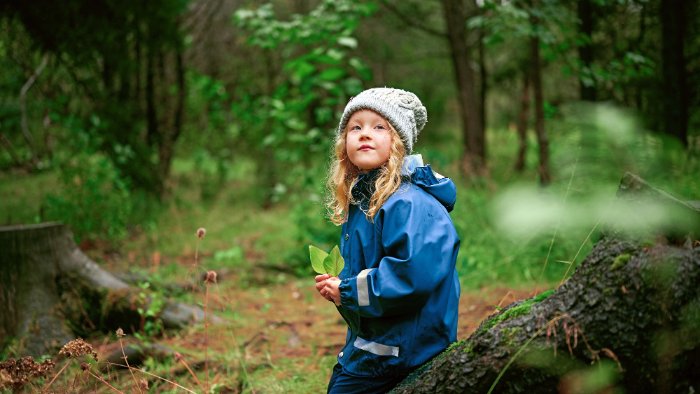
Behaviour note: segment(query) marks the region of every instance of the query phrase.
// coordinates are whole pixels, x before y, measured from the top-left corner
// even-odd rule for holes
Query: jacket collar
[[[424,190],[444,206],[449,213],[453,208],[456,200],[456,189],[454,183],[449,179],[433,171],[430,165],[424,164],[421,154],[414,154],[404,158],[401,174],[405,182],[409,182],[414,184]],[[359,206],[361,210],[367,211],[369,207],[369,202],[375,189],[375,182],[381,170],[382,169],[375,169],[368,172],[360,174],[356,182],[352,188],[352,199],[351,203]]]

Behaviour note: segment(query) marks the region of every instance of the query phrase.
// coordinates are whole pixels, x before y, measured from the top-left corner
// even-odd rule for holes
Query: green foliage
[[[163,323],[159,316],[165,306],[165,298],[160,292],[151,290],[151,284],[147,281],[139,283],[138,303],[137,312],[141,317],[143,334],[139,333],[134,334],[140,339],[146,341],[150,337],[154,337],[160,335],[164,329]]]
[[[222,81],[211,76],[190,70],[187,74],[188,94],[188,117],[194,132],[183,136],[183,142],[179,148],[180,154],[193,158],[194,168],[197,174],[196,182],[203,200],[207,201],[213,199],[222,188],[232,172],[232,160],[234,156],[234,150],[230,145],[230,140],[238,140],[238,145],[245,145],[239,139],[240,135],[240,127],[235,123],[230,122],[230,104],[231,98]]]
[[[285,256],[285,260],[294,267],[297,274],[307,276],[310,272],[308,262],[308,249],[302,245],[316,244],[328,248],[337,243],[339,235],[338,227],[334,225],[327,219],[325,210],[321,202],[321,198],[320,193],[308,192],[305,194],[291,196],[290,200],[291,204],[291,211],[290,215],[294,228],[293,237],[295,245],[299,245],[299,247],[289,250]]]
[[[64,222],[71,228],[75,235],[77,240],[90,240],[101,239],[118,240],[123,238],[126,234],[128,222],[131,216],[134,204],[127,183],[119,174],[112,163],[106,156],[97,153],[93,154],[83,153],[73,157],[61,166],[61,192],[48,194],[43,204],[46,219]]]
[[[314,271],[320,274],[327,274],[331,276],[338,276],[344,267],[345,263],[337,245],[328,253],[312,245],[309,245],[309,255],[312,267]]]
[[[271,60],[276,58],[281,65],[278,70],[267,70],[281,74],[276,76],[269,75],[264,87],[255,92],[244,92],[241,99],[233,103],[233,117],[238,119],[244,138],[255,143],[254,147],[258,152],[261,183],[271,191],[303,190],[313,183],[332,145],[338,110],[348,97],[362,90],[362,81],[371,78],[370,70],[359,57],[351,55],[358,43],[353,34],[361,19],[372,13],[375,7],[370,3],[325,0],[307,15],[293,15],[287,20],[276,20],[271,3],[254,10],[238,10],[235,15],[235,23],[249,34],[248,43],[261,51],[262,56]]]
[[[188,4],[188,0],[135,2],[105,1],[102,7],[93,7],[89,0],[69,0],[59,5],[50,1],[8,3],[1,16],[2,22],[12,26],[11,32],[26,40],[25,51],[18,60],[22,62],[42,56],[52,61],[42,77],[47,80],[46,86],[32,89],[38,91],[29,103],[43,103],[42,111],[63,116],[75,116],[86,122],[90,119],[99,119],[99,126],[85,130],[101,140],[98,150],[109,158],[132,187],[160,195],[167,179],[173,147],[181,131],[184,102],[183,64],[181,54],[184,49],[184,34],[179,24]],[[22,70],[19,78],[26,81],[27,70]],[[50,117],[44,116],[44,128],[48,126]]]
[[[225,266],[232,267],[240,267],[245,261],[243,251],[241,247],[236,245],[228,249],[216,251],[214,254],[214,262],[221,263]]]

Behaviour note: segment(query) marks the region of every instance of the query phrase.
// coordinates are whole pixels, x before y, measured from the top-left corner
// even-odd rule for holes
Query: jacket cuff
[[[349,278],[347,279],[343,279],[340,284],[339,287],[341,303],[341,307],[343,307],[352,310],[357,310],[357,298],[351,282],[356,281],[356,278]]]

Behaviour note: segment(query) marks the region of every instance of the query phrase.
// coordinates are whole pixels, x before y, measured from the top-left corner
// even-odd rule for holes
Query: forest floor
[[[205,327],[201,324],[151,340],[182,354],[184,361],[196,371],[200,384],[175,360],[166,360],[149,365],[151,372],[174,381],[197,392],[204,392],[206,386],[215,387],[214,392],[276,393],[289,392],[323,392],[332,367],[345,339],[346,325],[332,304],[315,293],[312,277],[305,279],[273,273],[276,278],[274,283],[265,283],[265,269],[254,268],[246,272],[221,272],[218,276],[218,283],[210,287],[208,293],[203,287],[191,294],[193,302],[202,305],[207,304],[207,311],[222,318],[223,322]],[[520,288],[493,287],[463,290],[460,303],[458,339],[467,338],[486,317],[495,312],[498,307],[534,295],[539,290],[532,286]],[[92,342],[101,358],[120,349],[118,341],[101,340]],[[173,385],[152,380],[156,392],[169,391]],[[122,373],[121,385],[131,385],[128,375]],[[132,336],[126,336],[125,343],[140,342]],[[251,286],[251,273],[260,283]],[[209,370],[209,383],[205,377],[204,368]]]

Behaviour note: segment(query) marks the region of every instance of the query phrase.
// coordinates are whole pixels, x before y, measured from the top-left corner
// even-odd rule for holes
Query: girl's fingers
[[[316,275],[315,278],[316,284],[315,282],[315,287],[318,292],[321,293],[321,290],[325,287],[326,283],[326,281],[330,276],[326,274],[321,274],[323,275]]]
[[[322,275],[317,275],[315,276],[315,280],[317,283],[323,281],[324,281],[329,278],[330,278],[330,275],[326,274],[320,274]]]
[[[333,301],[332,300],[328,292],[325,288],[323,288],[319,290],[319,294],[327,300],[329,301]]]

